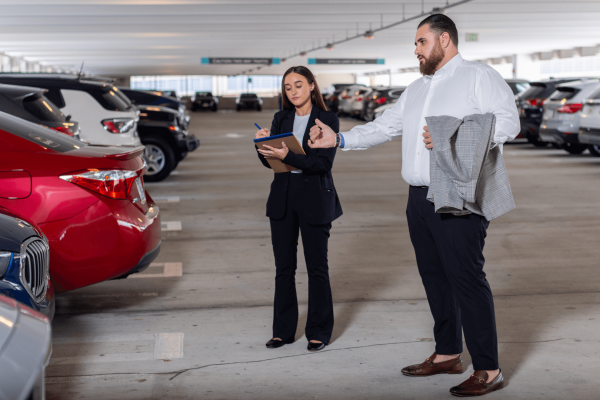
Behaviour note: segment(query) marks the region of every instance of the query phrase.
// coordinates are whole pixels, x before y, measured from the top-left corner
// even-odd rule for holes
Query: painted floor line
[[[117,334],[111,335],[104,335],[81,337],[56,337],[52,339],[53,345],[73,344],[96,343],[100,343],[104,342],[108,343],[121,342],[128,342],[133,341],[138,342],[155,340],[155,334],[149,333],[145,333],[141,334],[127,334],[121,335]]]
[[[118,294],[103,294],[83,295],[79,295],[69,296],[69,300],[73,300],[91,298],[114,298],[137,297],[157,297],[159,293],[122,293]]]
[[[153,263],[149,265],[152,267],[163,266],[163,273],[138,273],[130,275],[127,279],[153,278],[174,277],[182,277],[182,262],[177,262],[175,263]]]
[[[179,171],[175,170],[171,172],[170,175],[179,175],[180,173]]]
[[[154,359],[172,359],[183,358],[183,345],[184,333],[179,332],[177,333],[160,333],[156,335],[156,341],[155,346]]]
[[[181,221],[163,221],[165,222],[161,222],[161,230],[164,231],[181,231],[182,229],[182,225]]]
[[[161,203],[179,203],[180,201],[180,197],[178,196],[163,196],[159,197],[153,197],[154,201],[155,201],[160,204]]]

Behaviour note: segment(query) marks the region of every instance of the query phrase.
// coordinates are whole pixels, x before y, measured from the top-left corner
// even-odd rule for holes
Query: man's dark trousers
[[[475,370],[495,370],[499,368],[498,363],[497,337],[492,293],[483,270],[484,262],[483,251],[486,234],[489,223],[483,216],[472,214],[461,216],[435,212],[434,204],[426,199],[428,188],[410,186],[406,213],[412,243],[415,251],[419,272],[423,282],[434,321],[434,335],[436,343],[436,353],[442,355],[458,354],[462,352],[462,327],[468,350],[471,356]]]
[[[273,332],[273,337],[278,337],[285,341],[293,341],[298,322],[298,303],[295,284],[295,274],[297,266],[297,249],[299,232],[301,233],[308,276],[308,312],[305,332],[307,340],[317,340],[329,345],[334,325],[333,303],[328,270],[328,240],[330,236],[331,223],[320,225],[310,225],[302,218],[303,178],[302,174],[290,174],[285,216],[280,220],[270,219],[272,240],[276,269]]]

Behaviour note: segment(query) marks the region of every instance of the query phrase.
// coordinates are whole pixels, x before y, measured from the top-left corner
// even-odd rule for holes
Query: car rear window
[[[395,90],[390,90],[388,94],[391,98],[396,98],[396,99],[400,97],[404,91],[406,89],[397,89]]]
[[[78,149],[87,145],[87,144],[64,134],[21,119],[5,113],[0,112],[0,129],[14,135],[44,147],[61,153]]]
[[[255,94],[242,94],[241,97],[242,98],[250,99],[251,98],[257,98],[257,95]]]
[[[580,89],[569,87],[562,87],[558,88],[552,93],[548,99],[553,101],[560,100],[568,100],[572,99],[575,95],[581,91]]]
[[[103,108],[113,111],[127,111],[131,108],[131,104],[127,98],[127,100],[121,97],[121,93],[117,91],[112,88],[104,88],[100,89],[92,89],[88,92],[101,104]]]
[[[197,91],[196,96],[201,97],[211,97],[213,96],[211,92],[198,92]]]
[[[57,107],[47,98],[41,94],[29,96],[23,99],[23,108],[31,114],[41,121],[46,121],[61,122],[65,121],[65,117]]]
[[[535,82],[536,83],[531,83],[529,88],[522,92],[517,95],[519,99],[525,100],[529,99],[538,98],[543,98],[548,97],[546,93],[548,89],[547,85],[543,83],[539,83]]]

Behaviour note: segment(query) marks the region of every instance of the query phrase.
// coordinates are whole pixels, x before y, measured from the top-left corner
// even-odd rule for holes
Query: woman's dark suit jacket
[[[320,149],[313,149],[308,146],[309,132],[311,127],[315,125],[316,119],[331,127],[335,132],[339,132],[339,119],[334,113],[323,110],[314,105],[313,106],[303,139],[302,146],[306,155],[296,155],[289,151],[283,162],[291,166],[302,170],[303,184],[303,208],[301,217],[310,224],[317,225],[328,224],[342,215],[342,210],[332,178],[331,170],[336,152],[336,148]],[[274,219],[282,219],[285,215],[289,180],[291,172],[285,173],[275,173],[267,203],[267,217]],[[275,114],[271,128],[270,135],[292,132],[295,115],[295,109],[281,111]],[[271,168],[262,154],[258,153],[259,158],[266,168]]]

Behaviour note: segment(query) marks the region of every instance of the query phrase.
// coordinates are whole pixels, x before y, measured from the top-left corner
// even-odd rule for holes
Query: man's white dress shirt
[[[430,163],[428,151],[423,141],[423,128],[426,124],[425,117],[447,115],[462,119],[467,115],[493,113],[496,118],[495,134],[493,139],[496,144],[501,144],[516,137],[521,129],[513,92],[497,71],[485,64],[467,61],[458,54],[432,76],[425,76],[411,83],[391,109],[386,110],[382,116],[367,124],[355,127],[348,132],[342,133],[344,140],[344,150],[363,150],[391,140],[397,136],[402,135],[402,177],[409,184],[415,186],[429,186],[430,182],[429,169]]]

